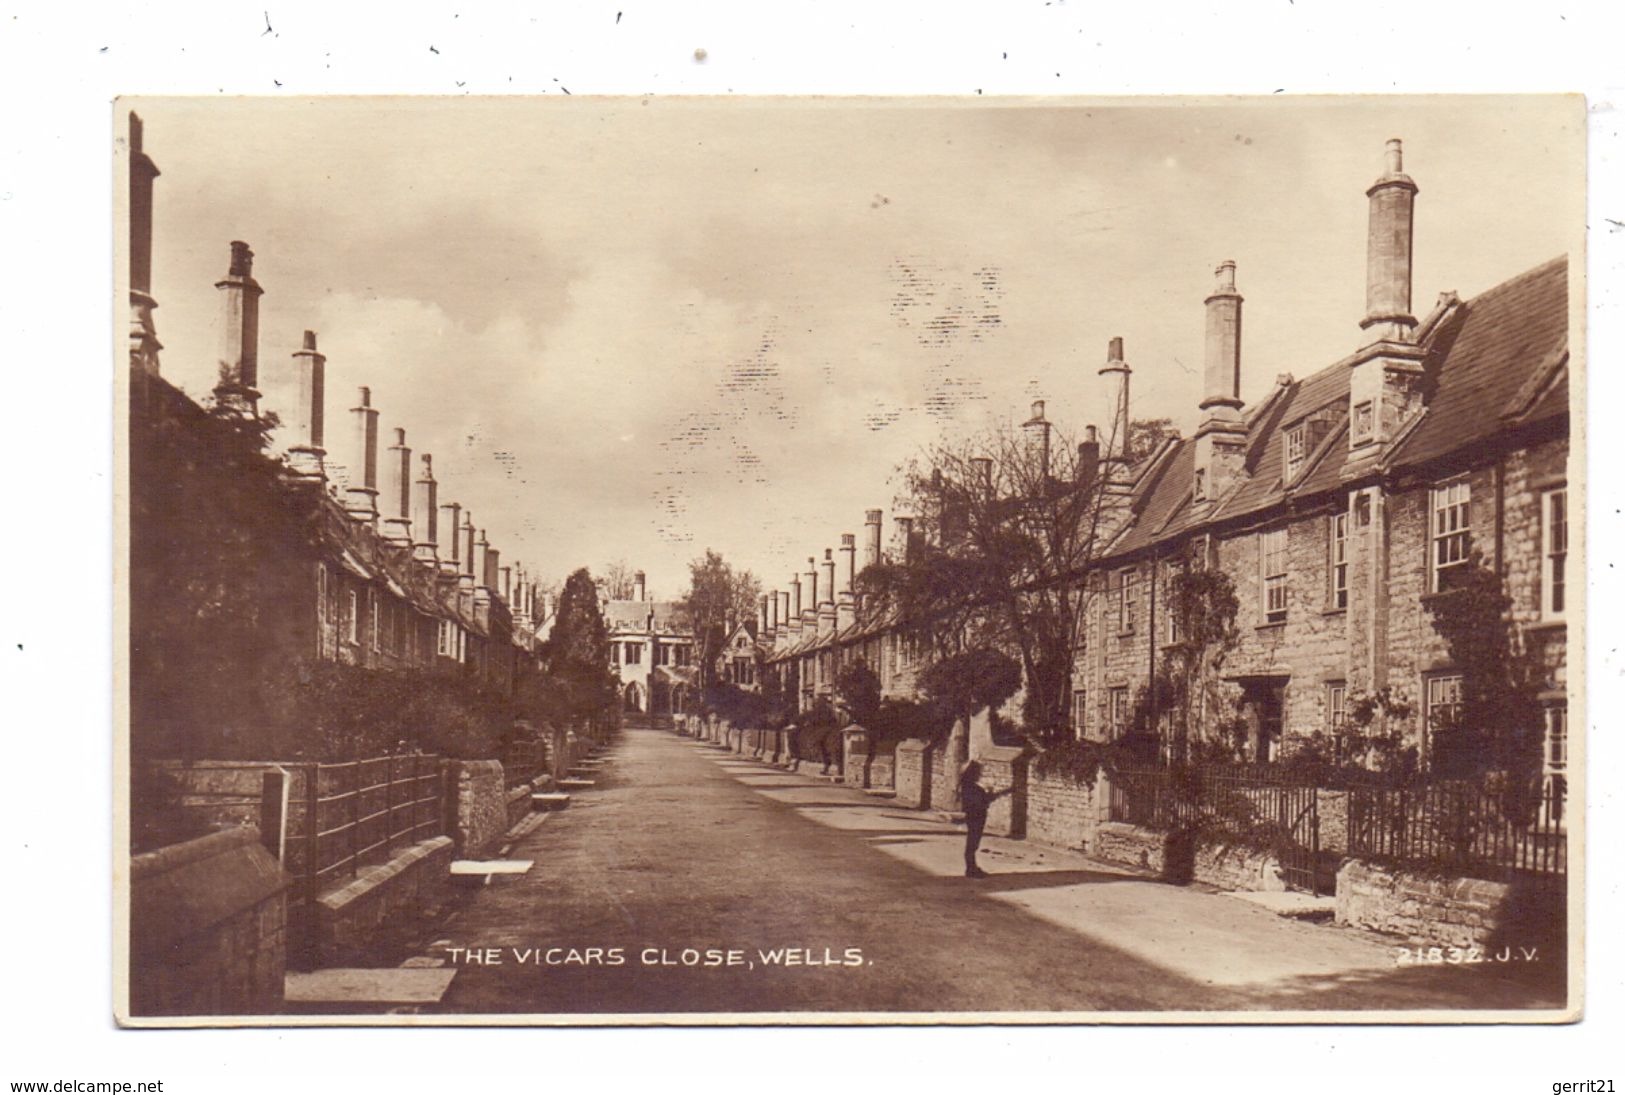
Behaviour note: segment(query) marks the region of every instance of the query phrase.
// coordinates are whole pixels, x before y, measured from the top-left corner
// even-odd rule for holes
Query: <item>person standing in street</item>
[[[980,785],[981,764],[973,759],[964,766],[959,781],[959,795],[966,822],[965,867],[965,876],[969,878],[983,878],[989,875],[978,866],[976,858],[991,805],[999,796],[1010,793],[1011,787],[992,793]]]

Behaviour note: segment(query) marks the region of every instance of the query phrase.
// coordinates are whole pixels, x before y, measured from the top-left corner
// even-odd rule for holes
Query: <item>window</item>
[[[624,645],[624,664],[629,665],[636,665],[641,663],[642,644],[638,643],[633,643],[629,642]]]
[[[1356,441],[1363,441],[1371,438],[1374,432],[1374,405],[1372,401],[1366,400],[1356,405],[1353,414],[1353,436]]]
[[[1346,681],[1327,682],[1326,689],[1327,717],[1327,728],[1330,733],[1337,734],[1343,729],[1347,721],[1347,690]]]
[[[1329,574],[1330,580],[1329,607],[1334,610],[1345,610],[1349,604],[1347,550],[1348,516],[1346,511],[1331,515],[1328,526],[1329,540]]]
[[[1108,728],[1110,737],[1114,739],[1122,737],[1128,731],[1129,713],[1129,690],[1125,685],[1108,689]]]
[[[380,599],[376,591],[369,591],[369,634],[370,646],[373,652],[380,652],[382,636]]]
[[[1284,622],[1287,617],[1287,529],[1281,528],[1261,533],[1260,541],[1264,619],[1266,623]]]
[[[1425,689],[1425,723],[1429,736],[1441,729],[1448,728],[1454,724],[1460,713],[1462,684],[1462,677],[1458,675],[1440,675],[1427,678]]]
[[[1547,491],[1542,497],[1543,530],[1542,587],[1542,616],[1551,619],[1563,619],[1566,606],[1566,566],[1567,544],[1566,488]]]
[[[1181,642],[1182,634],[1180,627],[1179,614],[1175,610],[1172,600],[1170,599],[1163,602],[1166,606],[1164,614],[1166,622],[1166,642],[1171,645]]]
[[[1471,549],[1470,515],[1470,485],[1464,479],[1433,489],[1431,497],[1432,589],[1438,591],[1450,588],[1453,581],[1465,571]]]
[[[359,645],[359,629],[360,625],[358,595],[356,590],[350,588],[347,592],[346,604],[348,609],[345,630],[346,639],[349,643]]]
[[[1545,708],[1545,735],[1543,745],[1543,799],[1538,825],[1548,829],[1561,829],[1564,825],[1567,784],[1566,768],[1567,752],[1567,704],[1558,703]]]
[[[1119,634],[1131,633],[1135,630],[1136,616],[1137,573],[1134,568],[1125,568],[1117,573],[1117,624]]]
[[[317,609],[319,621],[325,623],[330,621],[331,615],[329,580],[329,574],[325,563],[318,563],[316,568],[317,586]]]
[[[437,626],[437,654],[443,656],[452,656],[451,626],[448,620],[439,620]]]
[[[1300,424],[1291,428],[1286,432],[1285,461],[1284,479],[1289,483],[1295,478],[1306,460],[1308,453],[1308,433],[1307,424]]]
[[[676,665],[681,666],[687,666],[689,663],[689,648],[686,644],[677,646],[675,650],[675,655]]]
[[[662,643],[657,643],[654,648],[655,664],[658,666],[669,666],[671,663],[672,647],[668,644]]]

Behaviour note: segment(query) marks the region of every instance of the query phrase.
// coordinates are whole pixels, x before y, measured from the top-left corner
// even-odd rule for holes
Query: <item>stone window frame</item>
[[[1425,747],[1430,753],[1433,737],[1446,711],[1453,717],[1459,715],[1462,699],[1463,674],[1458,670],[1440,670],[1424,674],[1422,689],[1422,717]],[[1453,686],[1453,696],[1446,690]]]
[[[1287,526],[1284,525],[1259,532],[1260,598],[1260,609],[1265,626],[1285,623],[1288,617],[1289,542]]]
[[[1348,562],[1348,535],[1350,519],[1350,512],[1346,509],[1329,515],[1327,527],[1328,543],[1328,611],[1339,612],[1349,608]]]
[[[1368,440],[1375,436],[1375,402],[1371,400],[1364,400],[1354,406],[1351,416],[1351,435],[1356,442]]]
[[[359,598],[357,590],[352,586],[346,590],[345,602],[347,609],[344,632],[346,642],[353,646],[360,646]]]
[[[1344,732],[1348,722],[1348,686],[1346,680],[1329,680],[1324,683],[1327,733],[1333,741],[1334,761],[1343,762]]]
[[[1108,688],[1107,727],[1108,734],[1111,740],[1121,739],[1126,734],[1131,713],[1129,698],[1129,689],[1127,685],[1116,685]]]
[[[376,589],[368,589],[368,621],[369,643],[372,652],[379,654],[382,650],[382,623],[381,619],[382,613],[381,599]]]
[[[1133,566],[1118,568],[1115,574],[1114,593],[1114,603],[1117,620],[1117,635],[1129,635],[1135,632],[1137,620],[1137,602],[1138,568]]]
[[[1207,468],[1196,468],[1194,472],[1193,487],[1193,501],[1205,501],[1207,494]]]
[[[1565,620],[1566,613],[1569,542],[1566,484],[1543,490],[1540,496],[1541,514],[1541,566],[1540,611],[1542,620]]]
[[[1428,546],[1429,592],[1438,592],[1447,589],[1452,577],[1469,563],[1472,547],[1471,502],[1471,484],[1468,476],[1464,475],[1430,487],[1428,513]]]
[[[317,616],[319,623],[331,623],[330,615],[334,606],[329,603],[330,591],[330,576],[327,565],[323,562],[316,562],[316,580]]]
[[[1075,737],[1080,739],[1085,736],[1087,727],[1087,701],[1088,691],[1086,687],[1077,687],[1072,690],[1072,705],[1071,709],[1073,729]]]
[[[623,649],[624,665],[641,665],[642,643],[632,642],[626,642]]]

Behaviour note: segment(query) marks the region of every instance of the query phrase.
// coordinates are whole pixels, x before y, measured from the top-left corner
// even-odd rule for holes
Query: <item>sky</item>
[[[1578,245],[1583,231],[1583,109],[1578,98],[958,100],[574,98],[147,99],[129,103],[145,120],[145,149],[157,164],[153,284],[164,375],[200,399],[214,385],[221,335],[218,281],[235,238],[250,242],[261,287],[260,381],[265,407],[291,418],[292,353],[310,328],[327,356],[327,449],[336,466],[350,463],[346,410],[368,385],[385,441],[401,426],[416,452],[432,452],[443,501],[462,502],[507,562],[549,581],[620,560],[646,571],[652,596],[680,596],[690,560],[713,548],[775,589],[883,507],[889,536],[898,465],[929,442],[1024,418],[1036,398],[1065,432],[1101,424],[1107,340],[1124,337],[1135,417],[1168,417],[1189,434],[1201,395],[1203,305],[1217,262],[1234,259],[1244,303],[1241,396],[1253,403],[1285,372],[1304,377],[1362,344],[1367,186],[1381,174],[1385,139],[1403,138],[1406,170],[1418,184],[1412,309],[1421,317],[1442,290],[1469,296]]]

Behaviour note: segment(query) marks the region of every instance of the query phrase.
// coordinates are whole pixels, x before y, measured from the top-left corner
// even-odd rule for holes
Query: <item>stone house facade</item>
[[[1170,578],[1186,565],[1217,567],[1231,578],[1238,600],[1237,641],[1219,667],[1218,709],[1202,711],[1205,729],[1231,719],[1247,760],[1270,761],[1317,733],[1337,745],[1357,697],[1384,691],[1410,711],[1385,717],[1426,765],[1431,731],[1459,703],[1462,676],[1432,624],[1427,604],[1477,557],[1501,576],[1512,600],[1516,642],[1537,654],[1545,670],[1546,772],[1560,779],[1566,763],[1567,701],[1565,601],[1568,566],[1568,271],[1566,258],[1553,259],[1465,301],[1447,292],[1421,321],[1410,314],[1411,217],[1416,185],[1402,172],[1398,141],[1389,143],[1387,171],[1371,188],[1368,306],[1359,350],[1300,381],[1284,376],[1260,404],[1243,410],[1239,393],[1241,300],[1232,263],[1222,264],[1208,307],[1203,421],[1193,439],[1171,439],[1123,475],[1130,513],[1093,574],[1091,611],[1074,673],[1074,723],[1078,735],[1105,741],[1125,733],[1164,650],[1179,637],[1167,604]]]

